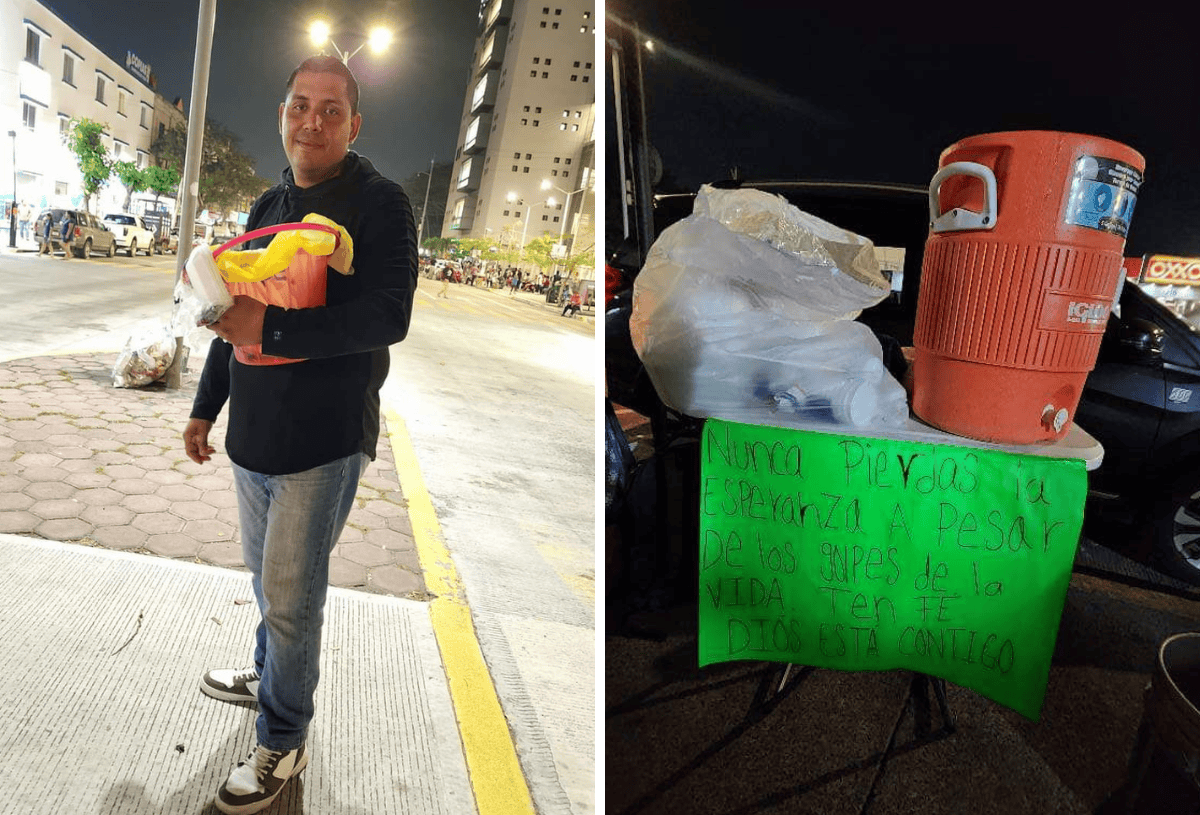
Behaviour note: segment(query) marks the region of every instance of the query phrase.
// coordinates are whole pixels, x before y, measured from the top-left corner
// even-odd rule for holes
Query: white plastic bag
[[[891,286],[879,271],[871,241],[803,212],[779,197],[757,190],[720,190],[705,186],[698,195],[693,215],[667,228],[655,242],[636,281],[630,329],[634,345],[663,403],[685,414],[767,425],[809,426],[823,421],[855,426],[904,426],[908,420],[907,393],[882,365],[882,346],[868,327],[853,320],[862,310],[884,300]]]
[[[112,372],[114,388],[135,388],[150,384],[163,376],[174,358],[175,350],[175,338],[170,326],[161,323],[140,328],[127,341],[118,356]]]

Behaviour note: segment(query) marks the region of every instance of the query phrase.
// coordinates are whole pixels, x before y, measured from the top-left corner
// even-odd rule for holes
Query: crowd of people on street
[[[449,299],[449,287],[451,283],[494,290],[504,290],[511,296],[520,291],[547,296],[548,302],[564,304],[563,317],[578,312],[583,302],[579,294],[570,294],[570,281],[557,272],[552,275],[542,272],[529,272],[510,266],[504,267],[497,263],[485,264],[469,259],[453,262],[441,261],[430,258],[422,258],[420,262],[422,276],[442,283],[436,296]]]

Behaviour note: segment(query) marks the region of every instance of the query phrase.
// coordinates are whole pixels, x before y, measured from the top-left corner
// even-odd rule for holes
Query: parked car
[[[154,231],[148,227],[143,217],[129,213],[110,213],[104,217],[103,222],[114,234],[118,249],[125,250],[130,257],[134,257],[139,251],[145,251],[148,256],[154,252]]]
[[[148,213],[142,217],[147,229],[153,233],[154,239],[154,251],[159,254],[170,251],[170,215],[165,214]]]
[[[37,232],[35,238],[40,248],[43,241],[45,218],[50,217],[52,224],[53,243],[57,243],[63,218],[69,214],[75,225],[68,246],[73,255],[87,259],[94,253],[114,257],[116,250],[116,239],[114,233],[92,214],[85,211],[54,208],[44,211],[37,220]]]

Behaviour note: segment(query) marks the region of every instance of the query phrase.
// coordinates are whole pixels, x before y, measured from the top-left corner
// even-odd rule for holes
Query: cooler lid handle
[[[974,162],[961,161],[951,163],[937,171],[930,182],[929,191],[930,228],[934,232],[944,232],[981,229],[988,230],[994,229],[996,224],[997,200],[997,190],[996,181],[993,171],[985,165]],[[982,213],[960,208],[954,208],[945,213],[940,213],[939,193],[941,184],[948,178],[957,175],[967,175],[977,177],[985,184],[985,204]]]

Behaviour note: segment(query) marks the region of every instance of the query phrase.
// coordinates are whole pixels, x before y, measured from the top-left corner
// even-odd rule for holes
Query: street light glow
[[[309,29],[310,40],[314,46],[321,46],[329,39],[331,32],[330,26],[324,20],[315,20],[310,24]]]
[[[392,32],[388,28],[381,26],[377,26],[370,31],[369,38],[370,47],[373,53],[378,54],[383,53],[392,42],[393,38]]]

